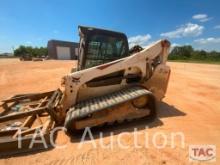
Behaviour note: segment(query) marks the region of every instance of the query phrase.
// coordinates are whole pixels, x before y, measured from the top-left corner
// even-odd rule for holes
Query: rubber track
[[[135,86],[135,87],[126,88],[119,91],[108,94],[103,96],[97,97],[87,100],[77,103],[75,106],[71,107],[67,114],[67,116],[65,122],[65,126],[68,128],[69,125],[71,125],[72,121],[75,120],[85,117],[95,112],[97,112],[126,102],[132,100],[141,96],[148,95],[152,95],[152,93],[144,88],[139,86]]]

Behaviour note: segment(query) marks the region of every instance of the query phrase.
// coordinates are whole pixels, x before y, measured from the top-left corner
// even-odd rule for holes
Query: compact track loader
[[[91,127],[106,123],[121,122],[125,120],[131,120],[148,116],[150,117],[154,117],[156,113],[156,102],[164,97],[169,79],[170,69],[166,64],[170,43],[166,40],[159,41],[149,46],[145,49],[139,52],[133,54],[129,53],[127,38],[124,34],[110,31],[83,27],[79,27],[80,37],[80,48],[79,61],[77,71],[68,75],[63,78],[64,94],[61,104],[67,112],[65,115],[65,126],[67,129],[72,131],[82,129],[86,127]]]
[[[102,125],[106,123],[111,124],[115,122],[119,123],[145,117],[154,118],[157,110],[157,102],[164,98],[169,80],[170,71],[170,67],[166,65],[167,58],[170,46],[170,42],[166,40],[160,40],[143,49],[138,45],[129,50],[127,38],[125,34],[96,28],[79,26],[80,43],[79,50],[78,63],[77,68],[73,68],[71,73],[64,76],[62,80],[61,89],[41,94],[18,95],[3,102],[2,106],[6,109],[0,114],[0,122],[7,122],[10,120],[21,119],[24,123],[18,126],[18,129],[26,124],[29,127],[23,131],[23,135],[27,135],[31,136],[35,129],[41,127],[46,134],[52,129],[55,123],[59,125],[64,125],[70,133],[75,131],[84,129],[86,127],[93,127]],[[16,128],[12,130],[4,130],[0,131],[0,135],[14,138],[17,134]],[[40,121],[40,126],[30,126],[36,120]],[[51,121],[45,120],[46,124],[41,120],[42,116],[49,117]],[[16,108],[16,112],[12,111]]]

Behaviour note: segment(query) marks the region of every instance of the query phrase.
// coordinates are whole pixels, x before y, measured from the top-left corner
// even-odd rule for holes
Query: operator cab
[[[101,29],[90,27],[78,26],[79,31],[80,41],[79,53],[78,62],[78,66],[77,70],[81,70],[109,62],[122,58],[129,56],[129,52],[128,41],[126,35],[123,33],[117,32]]]

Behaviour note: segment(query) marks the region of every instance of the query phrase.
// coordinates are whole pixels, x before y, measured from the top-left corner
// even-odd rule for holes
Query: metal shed
[[[48,46],[48,54],[49,58],[54,59],[66,60],[77,59],[78,55],[78,50],[79,44],[75,42],[64,41],[56,40],[49,40],[48,43],[47,48]]]

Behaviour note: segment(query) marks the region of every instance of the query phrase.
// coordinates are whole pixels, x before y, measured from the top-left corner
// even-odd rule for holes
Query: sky
[[[145,46],[164,37],[171,41],[172,46],[191,45],[196,49],[202,49],[210,51],[215,50],[220,51],[220,0],[76,0],[0,0],[0,53],[7,52],[11,52],[20,45],[41,46],[47,46],[47,42],[52,39],[79,42],[78,31],[78,25],[82,25],[103,28],[123,32],[127,35],[129,41],[129,45],[139,44]]]

